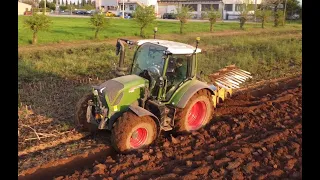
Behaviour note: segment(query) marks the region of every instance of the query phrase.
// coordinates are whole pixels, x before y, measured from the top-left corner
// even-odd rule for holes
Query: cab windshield
[[[132,74],[134,74],[139,75],[143,70],[147,70],[151,73],[155,75],[160,76],[162,75],[163,71],[164,64],[165,62],[163,58],[163,52],[168,48],[157,45],[149,43],[145,43],[139,47],[135,55],[132,67]]]

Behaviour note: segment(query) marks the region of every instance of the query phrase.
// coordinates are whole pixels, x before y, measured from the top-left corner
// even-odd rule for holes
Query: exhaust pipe
[[[119,55],[120,54],[118,66],[116,69],[116,72],[115,72],[117,76],[124,76],[128,70],[128,69],[129,68],[124,66],[125,50],[124,45],[122,41],[125,41],[127,44],[132,45],[133,43],[134,42],[124,39],[119,39],[117,40],[116,49],[116,55]]]

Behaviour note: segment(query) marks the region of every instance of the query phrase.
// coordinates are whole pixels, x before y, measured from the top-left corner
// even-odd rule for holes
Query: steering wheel
[[[155,65],[150,67],[149,67],[146,69],[150,72],[151,76],[153,76],[155,78],[161,76],[159,68]]]

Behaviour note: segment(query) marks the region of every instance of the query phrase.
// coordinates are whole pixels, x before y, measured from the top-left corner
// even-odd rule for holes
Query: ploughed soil
[[[149,147],[126,154],[118,154],[109,146],[109,133],[99,133],[94,136],[89,136],[53,147],[19,155],[20,179],[127,179],[302,179],[302,94],[301,75],[289,78],[273,81],[266,81],[257,85],[248,87],[237,92],[229,99],[218,105],[213,119],[208,125],[198,131],[186,134],[178,134],[174,132],[163,133],[157,141]],[[35,163],[37,158],[41,163]],[[57,152],[65,155],[58,156]]]

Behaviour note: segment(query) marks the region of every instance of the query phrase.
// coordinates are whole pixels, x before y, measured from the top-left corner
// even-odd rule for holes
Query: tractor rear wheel
[[[85,94],[77,103],[75,113],[75,123],[76,127],[80,129],[82,131],[91,132],[95,132],[97,129],[97,127],[93,124],[87,122],[86,114],[87,112],[88,102],[89,100],[93,100],[93,96],[94,97],[92,92]]]
[[[197,130],[207,124],[212,118],[214,110],[213,101],[212,103],[211,92],[203,89],[199,91],[194,95],[193,95],[187,104],[184,109],[181,109],[177,111],[177,113],[175,123],[175,127],[176,131],[181,132],[185,131],[187,132]]]
[[[138,117],[137,115],[130,111],[126,112],[116,121],[112,130],[111,139],[112,144],[115,149],[120,152],[125,152],[133,149],[137,149],[151,144],[155,139],[157,135],[157,126],[154,120],[149,116]]]

